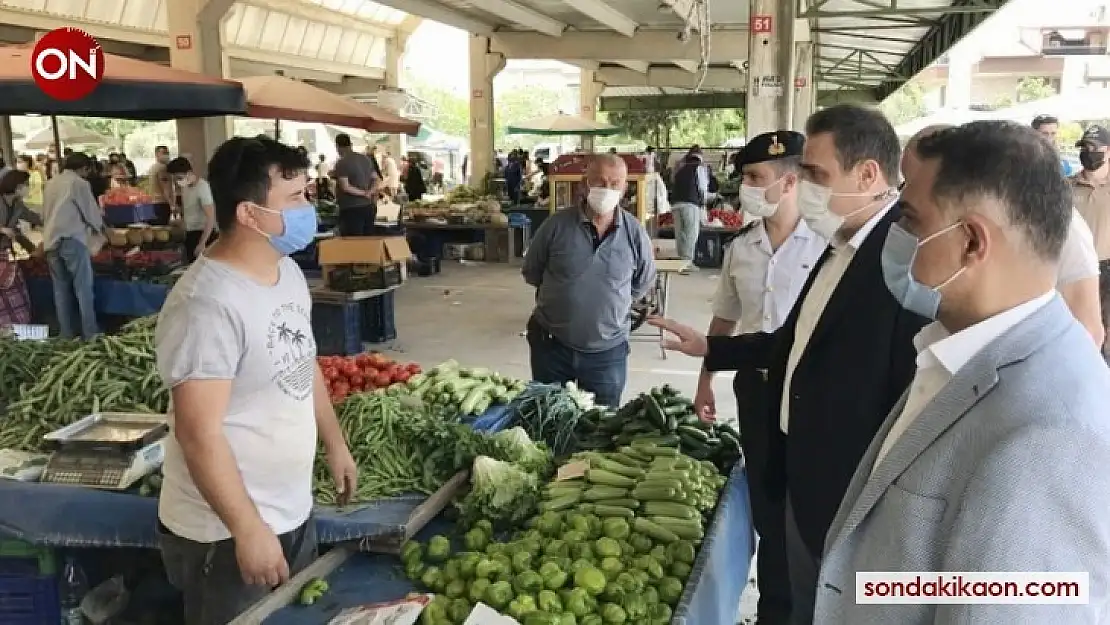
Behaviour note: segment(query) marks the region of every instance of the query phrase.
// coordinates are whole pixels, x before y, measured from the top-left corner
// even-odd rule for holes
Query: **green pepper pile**
[[[464,622],[474,605],[481,601],[526,625],[662,625],[669,624],[692,570],[704,530],[703,513],[713,509],[724,479],[712,463],[681,456],[675,449],[640,445],[620,453],[584,452],[571,459],[580,470],[587,465],[584,476],[547,484],[540,514],[527,521],[526,528],[507,542],[495,541],[492,523],[479,520],[461,538],[461,551],[454,551],[451,539],[441,535],[432,537],[425,545],[411,540],[402,547],[401,558],[406,576],[422,588],[437,595],[420,616],[423,625],[458,625]]]
[[[20,398],[7,406],[7,414],[0,428],[0,447],[32,451],[41,450],[42,436],[88,415],[103,411],[153,413],[165,413],[168,407],[169,396],[157,371],[153,340],[156,317],[152,316],[135,320],[124,327],[119,334],[99,336],[91,340],[75,344],[72,349],[56,351],[36,373],[34,381],[22,384]]]
[[[611,450],[645,437],[676,447],[686,454],[696,459],[713,461],[722,471],[727,471],[742,457],[738,430],[725,422],[709,423],[701,421],[695,413],[693,403],[668,384],[641,394],[615,411],[604,408],[594,408],[586,412],[578,422],[576,430],[578,437],[577,444],[580,449]]]

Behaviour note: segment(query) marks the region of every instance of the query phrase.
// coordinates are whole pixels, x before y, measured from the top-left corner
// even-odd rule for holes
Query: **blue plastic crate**
[[[359,302],[332,303],[328,302],[314,302],[312,312],[312,326],[317,346],[317,355],[353,355],[362,352],[362,322]]]
[[[154,221],[158,215],[155,204],[136,204],[134,205],[109,205],[104,207],[103,220],[109,227],[125,227],[131,224]]]
[[[58,592],[58,580],[53,576],[31,575],[24,576],[0,575],[0,622],[4,625],[57,625],[61,619]]]
[[[374,343],[382,343],[395,340],[397,336],[395,321],[395,308],[394,291],[389,291],[379,296],[362,301],[362,341]]]

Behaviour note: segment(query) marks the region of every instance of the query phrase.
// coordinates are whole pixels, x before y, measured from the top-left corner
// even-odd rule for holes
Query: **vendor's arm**
[[[638,235],[636,243],[639,247],[639,253],[637,257],[637,265],[634,271],[632,281],[632,297],[635,302],[643,297],[655,287],[656,271],[653,244],[647,232],[642,225],[636,222]]]
[[[539,228],[529,244],[523,260],[522,274],[527,284],[537,288],[541,285],[543,276],[547,265],[551,242],[554,235],[555,226],[553,218],[548,218]]]
[[[321,370],[318,363],[315,367],[314,382],[314,412],[319,437],[324,446],[328,463],[334,479],[341,504],[347,502],[357,491],[357,468],[341,429]]]
[[[214,199],[213,199],[210,186],[206,180],[197,180],[198,197],[205,217],[205,222],[203,227],[199,245],[206,246],[216,226],[216,221],[214,209]]]
[[[16,200],[15,205],[16,212],[19,220],[24,221],[36,227],[42,227],[44,222],[39,214],[29,209],[23,201],[24,200]]]
[[[972,623],[979,625],[1007,625],[1021,623],[1055,623],[1072,625],[1105,624],[1110,571],[1106,565],[1110,555],[1110,474],[1104,465],[1110,449],[1103,432],[1090,431],[1101,426],[1089,424],[1082,415],[1061,415],[1059,421],[1038,426],[1026,425],[981,452],[982,458],[958,499],[946,502],[955,518],[946,536],[939,571],[1088,572],[1090,601],[1084,604],[978,604],[937,606],[935,624]]]

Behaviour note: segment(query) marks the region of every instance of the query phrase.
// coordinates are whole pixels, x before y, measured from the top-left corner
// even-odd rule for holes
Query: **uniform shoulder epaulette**
[[[742,227],[738,232],[739,235],[743,235],[748,233],[752,231],[758,223],[758,220],[753,219],[747,224]]]

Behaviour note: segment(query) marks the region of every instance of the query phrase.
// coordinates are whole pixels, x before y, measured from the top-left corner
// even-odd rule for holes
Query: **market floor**
[[[489,367],[506,374],[528,378],[530,373],[526,340],[522,333],[534,304],[534,291],[523,282],[517,265],[444,262],[442,273],[429,277],[414,277],[396,293],[395,312],[398,339],[390,345],[378,347],[400,360],[415,361],[427,366],[453,358],[469,366]],[[666,382],[692,396],[695,390],[700,361],[676,353],[662,359],[657,340],[633,341],[625,399]],[[707,328],[711,315],[709,308],[720,272],[703,270],[687,276],[675,276],[672,280],[668,316],[697,328]],[[736,421],[736,408],[732,399],[731,376],[717,377],[715,385],[720,416],[730,421]],[[755,587],[750,584],[741,607],[741,622],[754,622]]]

